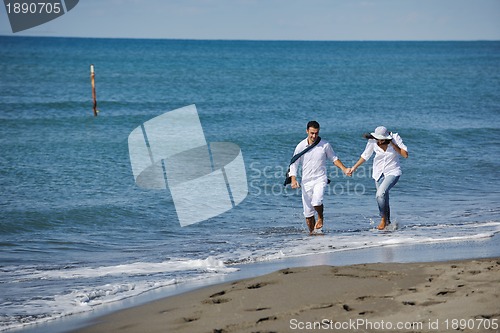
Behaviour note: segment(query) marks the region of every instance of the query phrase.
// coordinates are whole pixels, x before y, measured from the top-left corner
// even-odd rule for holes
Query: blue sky
[[[58,36],[138,38],[213,39],[290,40],[500,40],[500,0],[80,0],[79,4],[68,13],[52,21],[25,31],[12,34],[4,5],[0,10],[0,35]]]

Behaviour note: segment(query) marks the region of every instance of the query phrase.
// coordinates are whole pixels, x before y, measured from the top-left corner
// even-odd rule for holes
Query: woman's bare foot
[[[381,221],[377,228],[379,230],[384,230],[387,224],[386,222],[386,218],[384,216],[383,218],[382,216]]]

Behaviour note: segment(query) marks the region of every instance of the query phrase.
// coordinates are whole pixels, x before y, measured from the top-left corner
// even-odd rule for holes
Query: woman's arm
[[[406,146],[403,142],[402,138],[400,137],[398,133],[392,133],[393,137],[393,139],[391,142],[391,144],[396,152],[398,152],[402,157],[407,158],[408,158],[408,150]]]
[[[358,160],[352,168],[351,166],[350,175],[352,175],[355,171],[356,169],[371,157],[374,151],[374,146],[376,145],[375,140],[368,140],[365,149]]]
[[[366,161],[363,157],[360,157],[359,159],[351,169],[350,172],[352,176],[352,173],[354,173],[356,169]]]
[[[391,144],[396,152],[397,152],[404,158],[408,158],[408,152],[405,150],[401,148],[396,144],[395,145],[394,141],[391,141]]]

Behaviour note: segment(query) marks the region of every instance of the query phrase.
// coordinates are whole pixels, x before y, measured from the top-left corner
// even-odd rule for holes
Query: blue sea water
[[[151,40],[0,37],[0,330],[7,330],[87,311],[172,284],[184,284],[235,271],[243,265],[319,252],[350,251],[402,244],[484,242],[500,232],[500,42],[328,42]],[[246,169],[249,193],[244,201],[229,212],[181,229],[169,191],[144,190],[135,185],[130,163],[127,139],[132,129],[165,112],[196,103],[207,142],[233,142],[241,148]],[[283,187],[284,174],[296,144],[305,137],[305,124],[313,118],[321,123],[321,137],[329,141],[342,161],[349,166],[356,162],[366,143],[361,135],[382,124],[402,136],[411,156],[402,162],[403,175],[391,194],[392,217],[398,224],[398,232],[384,234],[372,232],[378,218],[369,161],[350,179],[332,165],[325,203],[325,237],[309,237],[305,227],[299,191]],[[89,65],[95,64],[99,117],[93,117]],[[178,145],[189,140],[190,134],[179,130]]]

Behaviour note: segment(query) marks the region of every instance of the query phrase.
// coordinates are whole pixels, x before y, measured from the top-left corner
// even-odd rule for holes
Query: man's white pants
[[[316,210],[313,208],[316,206],[321,206],[323,203],[323,199],[324,193],[327,183],[326,181],[323,180],[319,181],[311,181],[301,185],[302,191],[302,199],[304,211],[304,215],[306,218],[314,216]]]

